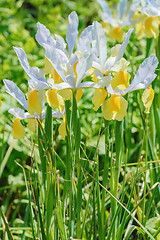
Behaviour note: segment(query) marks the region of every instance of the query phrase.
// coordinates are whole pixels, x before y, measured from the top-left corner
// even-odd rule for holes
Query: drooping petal
[[[64,117],[63,121],[59,127],[58,132],[59,130],[59,135],[61,136],[62,140],[65,140],[66,132],[66,124],[65,119]]]
[[[116,95],[112,95],[109,99],[105,100],[102,105],[102,116],[107,120],[115,120],[122,121],[124,117],[127,113],[128,102],[121,96]]]
[[[12,135],[14,139],[24,139],[25,135],[25,131],[24,127],[21,123],[19,118],[18,118],[14,120],[13,125]]]
[[[74,46],[78,33],[78,17],[75,11],[74,11],[68,16],[69,22],[66,32],[66,40],[68,44],[69,52],[70,57],[73,51]]]
[[[6,92],[10,94],[12,96],[27,110],[28,108],[28,104],[24,94],[18,87],[15,83],[9,80],[5,80],[7,79],[3,80],[6,88]]]
[[[62,96],[59,95],[56,89],[51,89],[53,90],[48,90],[46,93],[47,101],[50,107],[54,108],[58,108],[61,113],[64,109],[64,101],[62,97]]]
[[[152,104],[154,97],[154,90],[151,88],[149,87],[145,89],[142,96],[142,100],[144,105],[146,109],[145,108],[145,113],[150,113],[150,108]]]
[[[35,112],[37,115],[41,114],[42,110],[43,110],[42,105],[42,98],[37,90],[35,90],[31,91],[28,95],[28,100],[27,100],[29,108],[28,106],[28,111],[32,116]]]
[[[97,111],[100,106],[101,106],[105,99],[107,95],[107,93],[105,89],[103,88],[99,88],[101,89],[95,89],[94,95],[92,101],[92,102],[94,105],[93,109],[96,111]]]

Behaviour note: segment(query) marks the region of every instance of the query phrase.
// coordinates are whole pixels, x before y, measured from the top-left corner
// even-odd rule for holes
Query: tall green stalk
[[[116,159],[115,164],[112,164],[111,169],[111,192],[117,199],[118,189],[118,185],[120,172],[121,164],[121,159],[123,136],[123,122],[121,121],[116,121],[115,134],[115,143],[116,155]],[[114,215],[117,209],[117,203],[112,197],[111,199],[111,217],[112,221],[114,217]],[[116,238],[117,227],[118,215],[116,221],[115,219],[115,224],[113,228],[112,237],[113,239],[117,239]],[[111,162],[112,163],[112,159]]]
[[[74,136],[74,140],[75,156],[74,155],[75,160],[75,164],[77,172],[77,186],[76,205],[76,211],[77,221],[76,236],[77,238],[81,238],[81,216],[82,198],[82,173],[81,168],[80,149],[81,132],[80,125],[80,119],[78,110],[77,105],[76,97],[76,93],[74,91],[73,96],[72,114],[73,132]]]

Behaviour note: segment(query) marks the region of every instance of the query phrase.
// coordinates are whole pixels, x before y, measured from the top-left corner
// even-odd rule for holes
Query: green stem
[[[105,155],[104,164],[103,179],[102,183],[105,188],[106,188],[108,184],[109,166],[109,123],[108,121],[104,119],[105,127]],[[102,222],[103,236],[103,240],[105,236],[104,231],[105,226],[106,222],[105,215],[105,202],[106,192],[103,188],[102,190],[102,194],[101,209],[101,218]]]
[[[73,95],[73,101],[72,114],[73,130],[74,138],[75,156],[75,162],[77,170],[77,190],[76,205],[77,223],[77,238],[81,238],[81,215],[82,197],[82,177],[81,168],[80,151],[80,143],[81,137],[80,120],[79,115],[77,107],[76,96],[74,92]]]
[[[122,121],[118,121],[116,122],[115,135],[115,139],[116,157],[116,161],[113,167],[112,174],[111,179],[112,177],[111,193],[113,193],[114,197],[116,197],[117,199],[118,187],[119,177],[121,165],[121,155],[122,149],[123,131],[123,123]],[[111,214],[113,220],[114,216],[114,215],[117,209],[117,202],[113,199],[111,199]],[[113,229],[112,236],[113,239],[116,239],[117,225],[118,219],[118,215],[116,221],[115,219],[115,224]]]

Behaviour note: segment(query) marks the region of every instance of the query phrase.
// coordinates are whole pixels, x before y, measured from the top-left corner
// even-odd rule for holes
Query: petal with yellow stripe
[[[107,120],[115,120],[122,121],[124,117],[125,115],[126,117],[127,111],[128,103],[122,96],[118,95],[112,95],[109,99],[105,100],[102,105],[102,116]]]
[[[29,108],[28,106],[28,111],[32,116],[35,112],[37,115],[41,114],[42,110],[43,110],[42,105],[42,99],[40,95],[37,90],[35,90],[31,91],[28,95],[28,99],[27,101]]]
[[[145,108],[145,113],[150,113],[150,108],[152,104],[154,97],[154,90],[150,87],[149,87],[145,89],[142,96],[142,100],[144,105],[146,109]]]
[[[94,95],[92,101],[92,102],[94,105],[93,109],[96,111],[98,110],[98,109],[104,101],[107,95],[107,93],[105,89],[103,88],[99,88],[101,89],[95,89]]]
[[[18,118],[14,120],[13,125],[12,135],[14,139],[24,139],[25,135],[25,131],[24,126],[21,124],[20,120],[22,119]]]

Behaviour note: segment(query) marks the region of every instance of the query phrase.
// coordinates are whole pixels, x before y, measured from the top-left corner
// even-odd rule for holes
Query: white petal
[[[103,0],[97,0],[97,1],[100,5],[103,11],[106,15],[108,19],[112,19],[112,14],[110,8],[108,6],[107,2]]]
[[[49,84],[44,82],[32,80],[32,79],[28,81],[29,87],[32,89],[30,90],[35,90],[39,91],[43,90],[48,89],[50,88]]]
[[[4,79],[4,81],[3,79],[6,88],[6,92],[10,94],[12,96],[27,110],[28,108],[28,104],[27,102],[24,94],[18,87],[15,83],[9,80]]]
[[[55,45],[56,42],[55,41],[50,35],[50,31],[46,28],[46,26],[38,22],[37,25],[37,27],[38,29],[36,34],[35,37],[38,43],[39,43],[42,47],[44,43],[47,44],[51,45]]]
[[[37,80],[41,81],[46,82],[45,75],[44,71],[36,67],[30,67],[28,62],[27,57],[23,49],[21,48],[13,47],[16,53],[23,68],[29,77],[33,80]]]
[[[118,92],[120,94],[125,94],[127,93],[135,90],[147,88],[150,84],[156,77],[158,75],[154,74],[156,68],[158,64],[158,60],[156,56],[153,55],[144,60],[142,64],[140,66],[132,82],[128,88],[123,90],[119,90],[118,88],[115,89],[116,93]]]
[[[129,41],[130,36],[133,30],[133,28],[130,28],[132,29],[128,29],[130,30],[125,34],[123,44],[122,44],[118,54],[116,58],[115,62],[119,61],[122,57],[126,48]]]
[[[76,87],[77,87],[83,78],[86,72],[91,68],[92,64],[92,55],[88,52],[84,52],[83,56],[80,59],[76,67],[77,75],[77,80]]]
[[[127,8],[127,4],[128,0],[119,0],[118,6],[119,18],[122,19],[122,18],[125,13]]]
[[[28,118],[30,115],[29,113],[24,111],[23,109],[19,108],[11,108],[11,110],[10,108],[8,112],[17,118],[24,119]]]
[[[72,54],[75,43],[78,33],[78,17],[75,11],[73,11],[69,16],[68,18],[69,22],[66,32],[66,40],[68,44],[69,51],[69,55],[71,55]]]
[[[44,47],[46,51],[46,55],[45,55],[49,61],[50,61],[54,68],[57,72],[64,82],[66,82],[66,78],[63,71],[61,66],[60,63],[59,59],[56,52],[56,51],[57,50],[52,47],[48,45],[44,44],[43,43],[43,47]]]
[[[101,24],[97,22],[93,22],[93,33],[95,38],[96,44],[97,45],[95,45],[98,51],[98,56],[96,57],[99,57],[101,66],[103,67],[105,63],[107,55],[107,41],[103,28]]]
[[[92,32],[93,26],[88,26],[88,27],[84,29],[79,38],[77,45],[77,50],[80,51],[87,51],[85,50],[91,51],[91,44],[93,40],[93,37]]]
[[[63,89],[71,89],[72,87],[70,84],[65,82],[57,84],[54,83],[53,79],[48,79],[48,83],[49,83],[52,89],[60,90]]]

